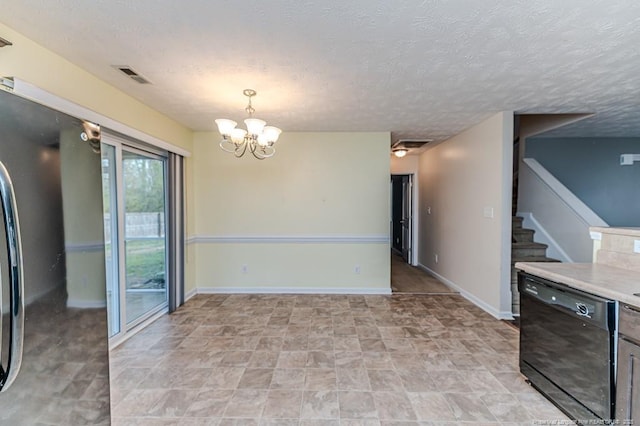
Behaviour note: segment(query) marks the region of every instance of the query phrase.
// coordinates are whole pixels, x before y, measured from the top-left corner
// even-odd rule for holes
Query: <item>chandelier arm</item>
[[[234,155],[238,158],[242,157],[245,153],[247,149],[247,146],[248,144],[246,140],[244,141],[236,147],[236,149],[234,153]]]
[[[267,146],[262,148],[262,154],[263,158],[268,158],[272,157],[275,153],[276,152],[275,147],[271,146]]]
[[[250,150],[252,154],[256,159],[263,160],[265,159],[265,157],[261,155],[260,151],[256,142],[252,142],[250,145]]]
[[[234,143],[227,139],[223,139],[220,143],[219,145],[223,151],[230,153],[235,153],[236,149],[237,151],[237,147]],[[233,148],[228,148],[228,146],[232,144]]]
[[[252,151],[253,156],[257,159],[260,160],[264,160],[266,157],[261,156],[257,154],[256,154],[255,150],[253,153]]]

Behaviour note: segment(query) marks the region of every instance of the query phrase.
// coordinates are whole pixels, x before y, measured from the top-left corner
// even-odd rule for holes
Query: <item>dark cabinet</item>
[[[616,401],[616,420],[629,421],[624,424],[634,424],[634,420],[640,422],[640,308],[633,307],[620,303],[619,322],[618,359]]]

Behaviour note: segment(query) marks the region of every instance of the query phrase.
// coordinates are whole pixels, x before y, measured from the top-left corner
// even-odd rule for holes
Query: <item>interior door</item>
[[[391,213],[392,219],[391,233],[392,249],[398,254],[402,253],[403,245],[404,245],[403,238],[404,236],[402,231],[403,211],[403,203],[402,176],[396,175],[391,175]]]
[[[392,236],[391,234],[393,251],[402,256],[405,262],[410,263],[412,254],[412,237],[413,219],[412,215],[413,203],[413,175],[391,175],[392,209]]]
[[[412,229],[413,225],[412,212],[412,191],[413,184],[412,179],[412,175],[404,175],[402,178],[402,219],[401,223],[402,229],[402,246],[401,250],[403,259],[409,264],[411,260],[412,242]]]

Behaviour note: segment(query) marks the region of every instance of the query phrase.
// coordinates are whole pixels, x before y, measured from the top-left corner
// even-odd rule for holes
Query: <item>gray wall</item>
[[[35,135],[29,131],[37,128],[35,124],[29,129],[20,128],[25,125],[3,110],[4,116],[0,121],[0,159],[6,166],[14,185],[20,227],[23,256],[25,295],[25,303],[29,304],[44,294],[64,284],[65,271],[64,262],[64,244],[60,174],[60,156],[55,144],[57,135]],[[2,247],[0,257],[2,264],[2,278],[9,276],[6,267],[6,248]],[[0,231],[4,246],[4,231]]]
[[[620,166],[619,159],[621,154],[630,153],[640,153],[640,138],[540,138],[527,139],[525,157],[534,158],[589,207],[611,226],[640,226],[640,163],[636,163],[632,166]]]

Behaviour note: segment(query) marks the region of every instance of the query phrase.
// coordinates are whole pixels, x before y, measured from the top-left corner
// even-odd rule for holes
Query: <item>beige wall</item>
[[[461,293],[497,317],[510,317],[511,305],[509,282],[510,256],[511,197],[510,182],[512,156],[513,114],[509,112],[499,113],[458,135],[430,149],[421,155],[419,167],[420,199],[420,245],[419,262],[449,284],[459,289]],[[494,218],[486,217],[491,212],[484,209],[492,209]]]
[[[404,157],[399,158],[394,155],[390,155],[391,161],[391,174],[413,174],[418,173],[419,163],[419,155],[408,155]]]
[[[272,158],[260,162],[249,155],[238,159],[218,147],[219,137],[218,133],[196,133],[194,140],[193,172],[195,211],[195,225],[188,250],[196,266],[195,281],[198,289],[245,290],[260,288],[265,291],[285,290],[372,291],[388,292],[390,284],[388,230],[389,222],[389,133],[302,133],[284,132],[278,144],[278,153]]]

